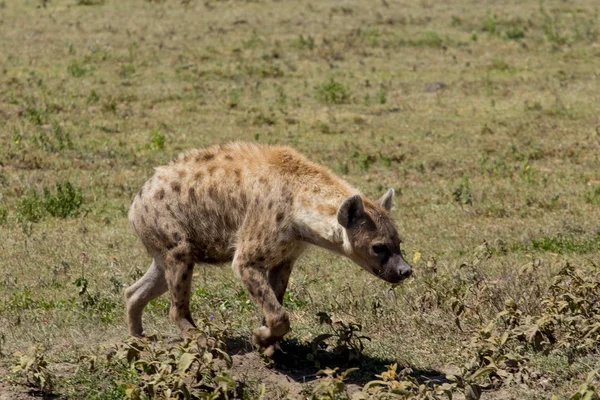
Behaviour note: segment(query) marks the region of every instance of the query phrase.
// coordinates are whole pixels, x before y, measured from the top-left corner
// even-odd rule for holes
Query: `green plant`
[[[47,394],[52,392],[54,385],[55,377],[48,369],[48,364],[40,348],[35,346],[29,349],[28,353],[17,352],[15,355],[18,359],[17,363],[12,367],[12,372],[24,375],[28,383],[34,387]]]
[[[358,160],[358,164],[359,168],[363,171],[368,171],[371,165],[376,161],[375,157],[365,152],[362,152],[358,153],[358,152],[353,155]]]
[[[35,190],[31,190],[29,194],[24,195],[19,201],[17,205],[17,219],[22,222],[26,221],[29,222],[38,222],[44,217],[45,213],[44,203],[42,198],[38,194]]]
[[[563,31],[561,26],[560,19],[557,13],[552,14],[547,12],[543,5],[543,1],[540,5],[540,12],[542,16],[542,28],[544,32],[545,36],[547,40],[555,45],[561,46],[567,43],[567,38]]]
[[[72,77],[78,78],[84,76],[87,72],[86,68],[76,61],[73,61],[68,65],[67,70]]]
[[[52,216],[62,218],[74,217],[79,215],[81,207],[83,203],[83,195],[81,189],[73,186],[69,181],[62,183],[57,183],[55,193],[52,193],[48,188],[44,188],[44,206],[46,211]]]
[[[49,152],[55,152],[74,148],[69,132],[64,129],[61,125],[54,121],[53,121],[49,129],[42,130],[34,137],[34,141],[39,148]]]
[[[525,32],[524,28],[520,27],[512,26],[514,27],[509,27],[505,32],[504,30],[503,34],[506,39],[514,40],[521,39],[525,37]]]
[[[149,146],[150,149],[155,151],[159,150],[163,150],[165,147],[165,143],[166,139],[164,133],[159,129],[155,128],[150,132],[150,136],[149,141],[150,141]]]
[[[444,42],[437,32],[431,31],[426,31],[421,34],[421,36],[413,42],[413,46],[426,47],[430,47],[435,48],[442,47]]]
[[[131,77],[135,74],[136,70],[135,65],[131,64],[122,64],[120,68],[119,74],[121,78],[126,79]]]
[[[98,102],[100,98],[96,91],[93,89],[91,89],[87,99],[87,103],[90,104],[96,103]]]
[[[332,78],[324,82],[319,85],[316,90],[316,98],[321,102],[327,104],[344,104],[349,102],[350,97],[350,93],[348,89],[341,83]]]
[[[292,46],[300,49],[304,49],[313,50],[315,46],[315,42],[314,38],[310,35],[305,36],[301,34],[298,37],[292,41]]]
[[[339,373],[337,373],[338,368],[331,369],[327,367],[326,369],[318,371],[317,374],[323,376],[323,377],[313,390],[311,398],[314,400],[344,400],[350,398],[344,381],[346,380],[348,375],[359,369],[357,368],[351,368]]]
[[[497,30],[497,20],[495,15],[493,14],[487,14],[484,20],[483,25],[483,31],[485,31],[491,34],[496,34]]]
[[[599,205],[600,205],[600,185],[598,185],[585,193],[585,201],[590,204]]]
[[[397,371],[398,364],[391,364],[387,370],[376,376],[380,379],[370,381],[366,383],[360,392],[353,396],[353,400],[382,399],[415,400],[438,400],[443,395],[451,400],[452,394],[456,389],[456,384],[447,383],[430,386],[420,383],[416,378],[412,376],[413,371],[409,368],[405,368],[398,372]]]
[[[6,223],[8,216],[8,209],[5,207],[4,206],[0,206],[0,225],[2,225],[5,223]]]
[[[569,397],[569,400],[599,400],[600,398],[599,394],[600,390],[600,386],[598,384],[600,377],[598,370],[593,370],[587,374],[584,382],[582,383],[577,391]],[[552,396],[552,400],[558,400],[558,396]]]
[[[243,392],[243,388],[226,372],[232,366],[232,360],[225,350],[225,346],[222,340],[223,330],[206,321],[204,330],[187,339],[183,343],[173,346],[160,341],[152,342],[131,339],[108,349],[107,357],[110,369],[122,375],[124,371],[133,371],[135,379],[128,379],[122,383],[126,398],[131,399],[172,398],[238,398]]]
[[[454,201],[462,205],[472,205],[473,195],[470,186],[468,177],[464,176],[462,180],[458,187],[454,190],[452,194]]]
[[[321,334],[313,339],[311,343],[313,358],[317,363],[317,354],[319,349],[324,348],[336,355],[340,355],[345,354],[349,361],[361,358],[364,350],[364,341],[370,341],[370,338],[361,334],[362,329],[362,325],[357,323],[338,321],[334,322],[328,314],[324,312],[319,312],[318,315],[320,324],[325,324],[329,326],[333,333]],[[333,344],[328,344],[328,339],[334,339]]]
[[[57,183],[55,193],[51,192],[48,188],[44,188],[43,192],[44,194],[43,198],[34,190],[22,197],[17,207],[17,217],[18,221],[38,222],[47,214],[55,217],[64,218],[79,216],[81,206],[83,203],[83,195],[81,189],[75,187],[68,181],[64,183]]]
[[[236,108],[239,106],[241,97],[241,93],[239,89],[235,89],[230,92],[228,103],[229,108]]]
[[[376,97],[376,101],[377,103],[382,105],[386,103],[387,102],[387,98],[385,89],[382,87],[380,87],[377,93]]]

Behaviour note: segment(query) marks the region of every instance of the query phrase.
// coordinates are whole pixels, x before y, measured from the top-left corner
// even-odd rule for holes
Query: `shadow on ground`
[[[362,386],[372,380],[376,379],[375,375],[387,370],[387,367],[397,361],[392,359],[375,357],[364,355],[358,360],[349,361],[347,353],[338,355],[320,349],[315,356],[310,343],[303,343],[295,339],[286,339],[281,344],[281,348],[273,357],[272,369],[299,383],[308,383],[318,379],[317,372],[325,368],[339,368],[340,372],[353,367],[360,368],[348,376],[347,383]],[[257,354],[250,342],[245,337],[231,337],[226,340],[228,352],[233,355],[238,356]],[[441,383],[448,382],[443,372],[431,369],[419,369],[412,366],[404,366],[412,369],[412,376],[422,383]],[[264,360],[266,366],[268,361]]]

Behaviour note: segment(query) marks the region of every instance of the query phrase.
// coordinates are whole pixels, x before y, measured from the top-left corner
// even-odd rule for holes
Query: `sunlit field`
[[[500,1],[362,0],[280,1],[0,0],[0,399],[56,398],[75,399],[169,398],[320,399],[597,399],[600,335],[600,5],[593,0]],[[252,330],[260,324],[259,311],[229,266],[196,265],[191,309],[202,333],[185,342],[168,316],[169,299],[166,295],[150,303],[144,314],[145,329],[155,337],[143,341],[128,338],[123,292],[147,270],[151,260],[127,220],[128,208],[140,186],[162,165],[186,150],[235,140],[290,145],[376,199],[392,186],[397,191],[392,213],[403,240],[404,257],[415,267],[413,277],[394,288],[340,256],[313,247],[297,263],[284,301],[293,325],[273,360],[262,357],[251,345]]]

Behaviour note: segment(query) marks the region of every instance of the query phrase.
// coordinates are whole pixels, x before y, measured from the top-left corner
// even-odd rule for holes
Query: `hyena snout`
[[[383,269],[383,273],[381,276],[384,280],[390,283],[398,283],[411,276],[413,271],[411,266],[399,255],[395,255],[390,258]]]

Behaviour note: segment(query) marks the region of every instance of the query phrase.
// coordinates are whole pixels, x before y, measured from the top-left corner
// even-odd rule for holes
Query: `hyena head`
[[[401,241],[395,226],[388,213],[392,205],[394,193],[394,189],[389,189],[375,205],[368,202],[364,202],[360,195],[354,195],[345,199],[338,209],[337,219],[346,232],[347,239],[344,240],[345,254],[365,270],[390,283],[398,283],[412,274],[412,268],[403,258],[400,248]]]

